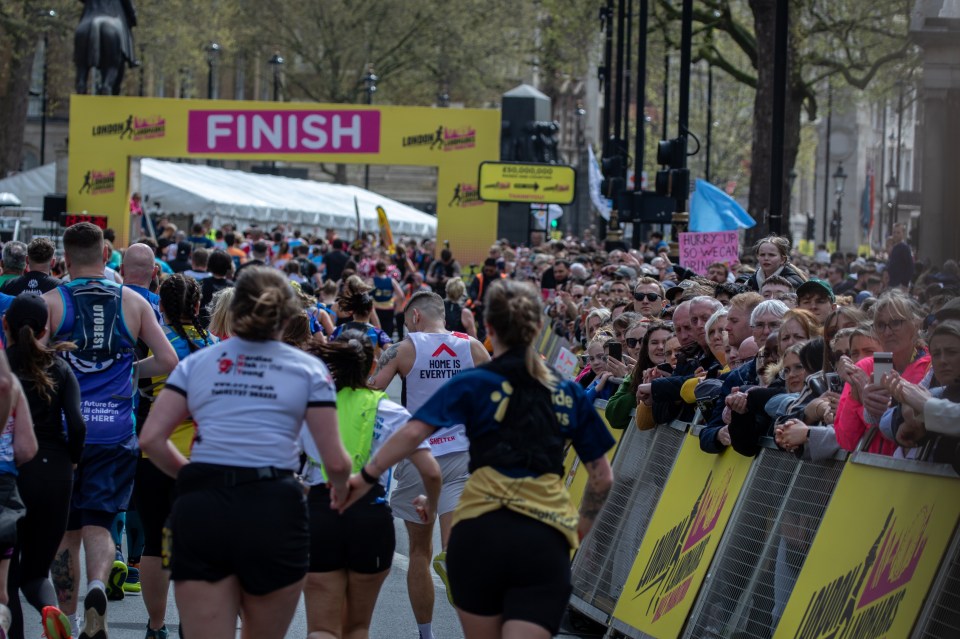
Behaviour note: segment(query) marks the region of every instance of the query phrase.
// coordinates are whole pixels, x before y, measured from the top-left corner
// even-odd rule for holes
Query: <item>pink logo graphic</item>
[[[733,470],[729,469],[717,486],[713,486],[713,477],[711,476],[703,492],[702,498],[693,521],[690,533],[681,551],[685,552],[694,546],[712,532],[716,526],[728,497],[729,487],[732,478]]]
[[[932,514],[932,506],[924,505],[909,524],[899,529],[896,526],[896,518],[888,529],[877,554],[876,562],[869,574],[862,594],[857,607],[862,608],[902,587],[910,581],[917,567],[927,542],[926,529]]]
[[[267,153],[343,153],[358,154],[379,152],[381,119],[378,111],[345,109],[341,110],[244,110],[192,111],[188,113],[188,151],[194,153],[260,154]]]

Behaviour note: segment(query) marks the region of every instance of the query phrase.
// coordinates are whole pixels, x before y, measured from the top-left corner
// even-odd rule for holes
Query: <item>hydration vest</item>
[[[551,391],[531,376],[526,370],[524,348],[507,352],[480,367],[506,378],[512,388],[511,396],[504,416],[497,427],[482,434],[470,436],[470,462],[469,469],[471,473],[484,466],[506,469],[516,468],[529,470],[539,475],[550,473],[562,476],[565,439],[554,409]]]
[[[373,276],[373,281],[374,289],[371,294],[375,305],[379,308],[392,308],[393,296],[394,296],[393,281],[390,276]]]
[[[90,444],[113,444],[125,441],[135,433],[133,409],[136,390],[134,367],[137,360],[135,352],[136,341],[129,332],[123,319],[120,284],[101,278],[81,278],[58,287],[63,304],[63,317],[53,339],[73,342],[77,346],[76,350],[62,354],[75,373],[81,392],[81,411],[87,426],[86,442]]]
[[[465,332],[465,328],[462,321],[462,313],[463,307],[459,304],[448,300],[444,300],[445,326],[447,330],[454,332]]]

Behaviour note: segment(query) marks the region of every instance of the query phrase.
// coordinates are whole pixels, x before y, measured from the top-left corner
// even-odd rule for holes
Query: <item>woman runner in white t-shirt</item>
[[[171,516],[172,540],[171,570],[181,621],[187,636],[209,639],[234,639],[238,611],[243,611],[243,636],[258,639],[280,639],[285,635],[300,596],[308,566],[309,532],[304,490],[293,474],[299,464],[298,439],[304,420],[315,443],[333,489],[342,494],[352,463],[338,435],[334,383],[322,361],[279,341],[287,319],[300,310],[289,283],[274,269],[249,267],[238,278],[231,307],[233,337],[184,359],[168,378],[143,429],[139,443],[157,467],[177,479],[177,496]],[[189,463],[169,441],[170,433],[190,414],[198,427]]]

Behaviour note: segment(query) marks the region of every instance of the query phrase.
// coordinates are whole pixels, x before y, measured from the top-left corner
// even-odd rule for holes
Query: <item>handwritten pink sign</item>
[[[266,153],[377,153],[380,149],[380,114],[377,110],[204,110],[190,111],[188,115],[188,152],[195,153],[261,154]]]

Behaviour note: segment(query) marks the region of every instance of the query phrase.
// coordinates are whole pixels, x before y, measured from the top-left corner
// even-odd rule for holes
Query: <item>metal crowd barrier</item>
[[[684,637],[699,639],[737,637],[763,639],[771,637],[796,581],[842,470],[845,453],[836,458],[820,462],[798,461],[794,455],[778,449],[770,438],[765,438],[762,452],[756,457],[689,618]]]
[[[614,607],[622,591],[643,537],[678,454],[688,424],[679,422],[642,432],[636,426],[635,420],[631,420],[620,443],[612,464],[614,482],[604,507],[594,524],[593,530],[575,556],[572,566],[573,593],[570,602],[570,606],[592,620],[605,624],[609,623]]]
[[[941,569],[931,589],[931,594],[928,598],[912,635],[912,639],[938,639],[948,637],[960,637],[960,529],[954,536],[943,561]]]
[[[624,593],[633,565],[646,569],[640,555],[659,534],[650,526],[656,512],[659,527],[678,505],[665,502],[665,489],[673,491],[689,478],[679,476],[678,457],[689,424],[676,423],[640,432],[631,421],[613,460],[614,486],[590,536],[574,557],[571,608],[608,628],[607,638],[789,638],[909,636],[914,639],[960,638],[960,482],[950,466],[856,452],[848,460],[845,451],[826,461],[801,461],[766,438],[760,454],[752,460],[733,507],[699,589],[690,588],[691,602],[676,627],[656,626],[656,617],[637,618],[649,635],[622,620],[636,618],[636,592]]]

